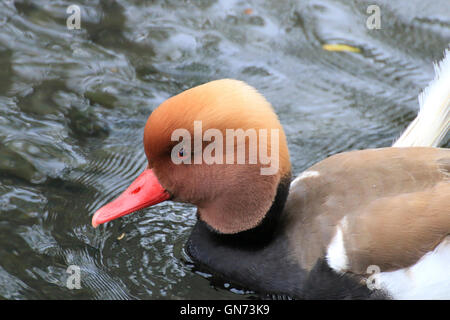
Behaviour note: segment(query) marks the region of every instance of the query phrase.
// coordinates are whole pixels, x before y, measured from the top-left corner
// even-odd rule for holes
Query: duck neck
[[[277,188],[277,193],[271,206],[264,217],[258,225],[251,229],[232,234],[225,234],[219,233],[205,223],[203,222],[206,228],[208,228],[212,236],[219,242],[225,245],[242,248],[244,247],[255,248],[264,246],[271,242],[276,234],[276,231],[279,227],[282,220],[283,211],[289,191],[291,177],[290,173],[281,178]]]
[[[304,282],[306,274],[292,257],[288,240],[283,230],[283,210],[289,190],[290,182],[290,176],[280,181],[275,199],[267,214],[258,226],[252,229],[235,234],[220,234],[210,227],[203,221],[199,219],[196,224],[185,247],[187,253],[194,261],[196,268],[211,273],[215,276],[243,287],[249,288],[263,295],[268,294],[283,297],[287,296],[291,297],[299,296],[298,284]]]

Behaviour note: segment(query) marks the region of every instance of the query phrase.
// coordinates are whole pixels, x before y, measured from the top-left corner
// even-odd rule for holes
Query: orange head
[[[229,79],[224,79],[207,83],[185,91],[163,102],[149,117],[144,132],[144,146],[149,166],[122,195],[96,212],[92,222],[94,226],[168,199],[195,204],[198,208],[199,217],[213,229],[221,233],[236,233],[251,229],[260,223],[271,206],[274,200],[280,180],[290,175],[290,164],[286,138],[282,127],[270,104],[253,88],[243,82]]]

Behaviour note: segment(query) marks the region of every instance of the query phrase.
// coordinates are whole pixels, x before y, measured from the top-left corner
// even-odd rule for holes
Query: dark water
[[[163,298],[178,299],[247,298],[255,295],[196,271],[184,255],[182,248],[195,221],[195,207],[168,202],[93,229],[90,224],[94,211],[119,194],[146,165],[141,143],[146,117],[166,98],[192,86],[215,79],[228,77],[245,80],[263,93],[276,109],[287,133],[295,174],[331,154],[347,150],[389,146],[416,114],[418,93],[433,77],[432,62],[441,58],[450,40],[450,0],[432,1],[330,1],[237,1],[233,0],[149,1],[114,0],[80,1],[2,1],[0,5],[0,298],[13,299],[154,299]],[[367,6],[378,3],[381,10],[381,30],[366,29]],[[67,6],[77,3],[81,8],[81,30],[67,30]],[[78,265],[81,270],[81,290],[71,290],[66,287],[68,265]],[[324,51],[322,44],[342,43],[361,48],[361,53]]]

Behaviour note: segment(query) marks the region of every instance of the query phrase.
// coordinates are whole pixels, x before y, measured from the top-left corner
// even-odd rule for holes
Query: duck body
[[[417,279],[409,278],[402,288],[392,291],[388,280],[382,279],[385,274],[395,272],[409,272],[427,252],[430,256],[436,246],[442,242],[450,229],[450,150],[435,148],[384,148],[342,153],[323,160],[299,175],[291,184],[286,203],[283,207],[274,202],[275,210],[269,221],[262,221],[276,227],[274,231],[263,229],[250,235],[236,234],[231,236],[217,234],[200,220],[195,225],[186,247],[188,253],[196,263],[205,269],[224,278],[268,296],[301,299],[386,299],[408,296]],[[425,290],[437,285],[450,284],[450,272],[445,270],[423,285]],[[414,207],[418,195],[429,198],[423,199],[424,207]],[[335,245],[337,232],[341,232],[342,243],[340,247]],[[450,258],[443,256],[434,259],[449,259],[445,261],[450,267]],[[372,274],[371,265],[376,267],[379,274]],[[278,195],[286,188],[286,184],[278,188]],[[434,197],[439,206],[431,208]],[[379,282],[377,287],[367,281]],[[418,298],[425,293],[421,290],[417,297],[409,298]],[[446,250],[450,250],[450,244],[446,244]],[[394,219],[388,217],[395,214]],[[430,229],[436,231],[432,235]]]
[[[223,239],[208,228],[202,221],[198,221],[194,227],[186,246],[187,253],[194,261],[197,267],[204,271],[211,273],[229,282],[254,291],[263,299],[382,299],[386,297],[383,292],[374,292],[368,289],[358,278],[348,275],[341,276],[331,269],[324,259],[319,259],[311,270],[303,269],[292,255],[292,249],[288,245],[288,238],[281,232],[276,232],[268,245],[264,246],[253,245],[237,247],[229,244],[230,239]]]

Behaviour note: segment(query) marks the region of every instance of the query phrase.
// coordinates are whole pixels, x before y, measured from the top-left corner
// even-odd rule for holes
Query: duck
[[[95,212],[91,220],[94,227],[164,201],[174,201],[196,205],[196,222],[185,245],[186,252],[198,267],[230,282],[257,293],[262,297],[280,297],[294,299],[450,299],[450,149],[438,148],[450,128],[450,55],[448,49],[442,61],[436,65],[436,76],[420,97],[420,110],[416,118],[391,147],[348,151],[333,155],[311,166],[293,179],[287,140],[281,124],[270,103],[253,87],[240,80],[230,79],[215,80],[189,89],[167,99],[151,113],[145,125],[143,144],[148,163],[146,168],[121,195]]]

